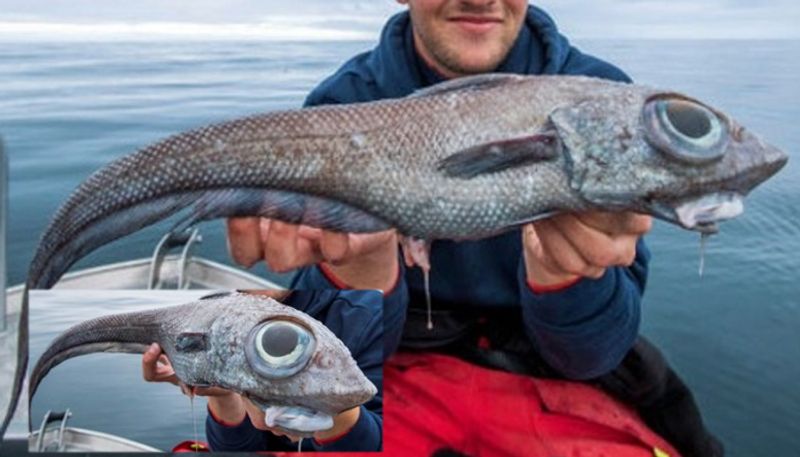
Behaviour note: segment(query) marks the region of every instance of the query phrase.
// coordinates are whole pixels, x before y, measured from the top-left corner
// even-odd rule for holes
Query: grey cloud
[[[397,8],[396,2],[389,0],[306,0],[299,2],[288,2],[280,0],[229,0],[225,1],[213,0],[178,1],[150,0],[73,0],[69,1],[35,0],[0,0],[0,20],[12,15],[37,15],[41,20],[82,22],[91,21],[171,21],[207,23],[212,22],[256,22],[265,17],[294,14],[311,15],[316,14],[375,15],[384,14]]]
[[[544,0],[536,3],[555,16],[560,27],[571,36],[586,37],[622,37],[631,38],[644,37],[669,38],[800,38],[800,31],[796,25],[800,22],[800,3],[795,0],[773,0],[758,2],[739,0],[713,0],[703,1],[681,0],[599,0],[589,1],[567,0]]]
[[[800,38],[800,3],[796,0],[769,0],[757,2],[745,0],[543,0],[533,2],[551,13],[568,36],[575,37],[637,38],[642,37],[671,38]],[[37,0],[0,0],[0,21],[36,21],[90,24],[100,22],[180,22],[213,24],[220,23],[257,23],[279,19],[286,21],[294,17],[296,21],[314,20],[315,27],[322,18],[326,27],[363,31],[377,31],[386,17],[402,8],[393,0],[308,0],[289,2],[282,0],[100,0],[73,0],[69,1]]]

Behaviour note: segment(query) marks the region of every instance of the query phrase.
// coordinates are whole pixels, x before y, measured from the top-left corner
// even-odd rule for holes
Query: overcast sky
[[[383,22],[392,13],[402,9],[393,0],[49,0],[0,0],[0,39],[55,37],[63,39],[78,38],[153,38],[166,37],[183,38],[332,39],[375,39]],[[544,0],[537,4],[552,14],[563,31],[569,36],[577,38],[780,38],[800,39],[800,0]]]

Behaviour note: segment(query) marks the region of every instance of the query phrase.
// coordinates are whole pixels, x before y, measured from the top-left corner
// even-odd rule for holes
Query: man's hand
[[[152,343],[143,355],[142,362],[142,371],[144,380],[148,382],[168,382],[178,386],[180,383],[170,362],[157,343]]]
[[[334,275],[350,287],[357,289],[377,289],[386,291],[394,285],[398,274],[397,249],[398,241],[396,233],[392,230],[367,234],[348,234],[323,230],[307,226],[290,224],[275,220],[260,218],[233,218],[227,220],[228,240],[228,249],[234,261],[248,268],[263,258],[272,271],[285,272],[297,268],[324,262]]]
[[[182,392],[186,395],[191,396],[195,395],[208,397],[208,404],[215,417],[224,422],[233,424],[240,423],[246,413],[240,396],[234,392],[218,387],[206,387],[188,386],[178,379],[170,362],[157,343],[153,343],[142,356],[142,370],[144,381],[153,382],[168,382],[180,387]]]
[[[628,266],[633,263],[636,253],[636,245],[639,238],[650,230],[652,223],[652,217],[634,213],[586,212],[587,213],[562,214],[526,225],[522,230],[525,262],[528,281],[540,286],[549,286],[569,283],[581,277],[600,278],[609,266]]]

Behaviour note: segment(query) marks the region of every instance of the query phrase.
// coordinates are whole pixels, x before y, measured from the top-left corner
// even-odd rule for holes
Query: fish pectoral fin
[[[422,97],[438,95],[459,91],[472,90],[484,90],[523,80],[524,76],[512,74],[491,73],[486,74],[456,78],[427,87],[414,92],[408,97]]]
[[[477,145],[455,153],[441,160],[437,168],[448,176],[469,179],[479,175],[491,173],[544,161],[554,160],[559,156],[560,144],[556,135],[550,132],[546,133]]]

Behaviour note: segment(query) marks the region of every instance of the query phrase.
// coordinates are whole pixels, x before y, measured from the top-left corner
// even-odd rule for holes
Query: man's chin
[[[508,53],[509,48],[502,46],[498,46],[498,38],[490,39],[466,39],[460,40],[461,47],[448,49],[447,55],[452,58],[445,60],[448,66],[462,75],[485,73],[494,71],[500,64]]]
[[[462,59],[456,62],[451,62],[451,67],[454,71],[463,76],[470,75],[493,72],[498,66],[503,59],[489,56],[491,57],[487,57],[470,59]]]
[[[434,70],[443,69],[450,73],[460,76],[491,72],[495,70],[509,52],[510,47],[503,39],[496,36],[478,37],[460,34],[458,28],[445,35],[439,36],[427,42],[425,47],[434,62],[427,62],[435,64]]]

